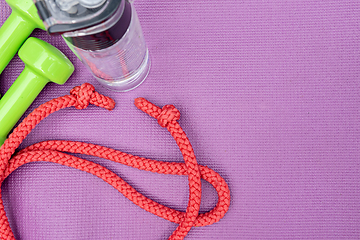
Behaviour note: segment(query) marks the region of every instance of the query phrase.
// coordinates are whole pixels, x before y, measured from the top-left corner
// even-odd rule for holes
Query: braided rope
[[[166,127],[176,141],[184,158],[184,163],[165,162],[142,158],[109,148],[87,143],[68,141],[46,141],[34,144],[20,151],[12,157],[18,147],[25,138],[38,123],[50,114],[61,109],[73,106],[79,109],[85,109],[90,103],[110,110],[114,109],[115,104],[113,100],[96,92],[92,85],[86,83],[71,90],[71,95],[60,97],[41,105],[25,118],[7,139],[0,149],[0,186],[6,177],[19,167],[27,163],[40,161],[51,162],[78,169],[92,174],[102,179],[120,192],[131,201],[143,209],[156,215],[179,225],[168,239],[183,239],[193,226],[204,226],[212,224],[220,220],[228,210],[230,203],[230,191],[224,179],[217,173],[206,166],[198,165],[191,145],[184,132],[176,121],[180,118],[180,113],[173,105],[166,105],[161,109],[142,98],[135,99],[135,104],[138,108],[158,120],[160,126]],[[188,206],[185,213],[169,208],[151,200],[139,193],[121,178],[109,170],[95,163],[63,153],[64,152],[85,154],[103,158],[139,169],[163,174],[184,175],[188,176],[190,192]],[[201,195],[201,178],[209,182],[216,190],[218,194],[218,204],[208,213],[199,214]],[[11,240],[15,239],[5,212],[0,189],[0,238],[4,240]]]

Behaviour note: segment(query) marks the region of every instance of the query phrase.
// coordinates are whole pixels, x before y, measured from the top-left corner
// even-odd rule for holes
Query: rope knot
[[[80,86],[74,87],[70,92],[70,93],[76,100],[75,104],[73,105],[78,109],[85,109],[90,104],[96,105],[96,106],[104,108],[108,110],[112,110],[115,106],[115,101],[109,97],[103,95],[96,92],[94,86],[88,83],[85,83]]]
[[[160,114],[157,119],[160,126],[163,127],[167,127],[170,122],[175,121],[180,119],[180,113],[178,109],[177,109],[172,105],[165,105],[162,109],[162,110]]]
[[[75,105],[75,108],[79,109],[83,109],[87,108],[90,103],[90,101],[95,90],[94,86],[88,83],[85,83],[80,86],[77,86],[73,88],[69,93],[75,97],[77,101]]]

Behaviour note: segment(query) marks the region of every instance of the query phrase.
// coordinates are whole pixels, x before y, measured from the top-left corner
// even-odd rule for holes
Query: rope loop
[[[165,105],[162,109],[161,113],[160,114],[157,119],[160,126],[166,128],[170,122],[179,120],[180,118],[180,113],[178,109],[177,109],[172,105]]]

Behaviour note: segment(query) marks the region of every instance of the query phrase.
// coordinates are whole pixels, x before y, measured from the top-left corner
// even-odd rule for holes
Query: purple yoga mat
[[[199,163],[215,170],[228,182],[231,192],[231,206],[225,217],[216,224],[192,229],[185,239],[360,239],[359,175],[360,171],[359,135],[360,119],[359,81],[360,73],[360,4],[358,0],[346,1],[294,1],[232,0],[224,1],[204,0],[192,1],[136,0],[135,4],[150,52],[152,64],[149,76],[140,87],[127,93],[112,92],[101,87],[65,44],[61,37],[52,37],[37,29],[32,35],[52,44],[65,53],[74,64],[76,69],[72,77],[62,86],[48,84],[30,108],[27,114],[42,103],[59,96],[68,94],[71,88],[86,82],[92,83],[99,92],[113,98],[118,103],[112,112],[91,106],[84,110],[66,109],[49,116],[24,141],[21,148],[40,141],[52,139],[83,141],[110,147],[139,156],[166,161],[183,161],[176,144],[168,132],[159,126],[156,121],[140,111],[133,104],[134,98],[143,97],[160,106],[173,103],[182,113],[179,122],[190,139]],[[102,180],[81,171],[50,163],[30,163],[18,169],[6,179],[2,187],[3,198],[8,216],[17,239],[136,239],[158,240],[167,238],[177,226],[139,208]],[[178,210],[185,210],[188,199],[188,183],[186,177],[160,175],[137,170],[98,158],[84,157],[110,169],[147,197]],[[23,63],[16,56],[0,76],[1,95],[5,92],[23,69]],[[217,200],[216,191],[204,181],[201,212],[212,210]],[[1,25],[11,12],[4,0],[0,0]]]

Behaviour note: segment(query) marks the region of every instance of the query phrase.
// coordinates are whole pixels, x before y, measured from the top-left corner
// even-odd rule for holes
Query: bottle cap
[[[105,21],[113,15],[124,0],[34,0],[35,6],[37,7],[40,18],[43,20],[45,27],[50,34],[61,34],[91,27]]]

